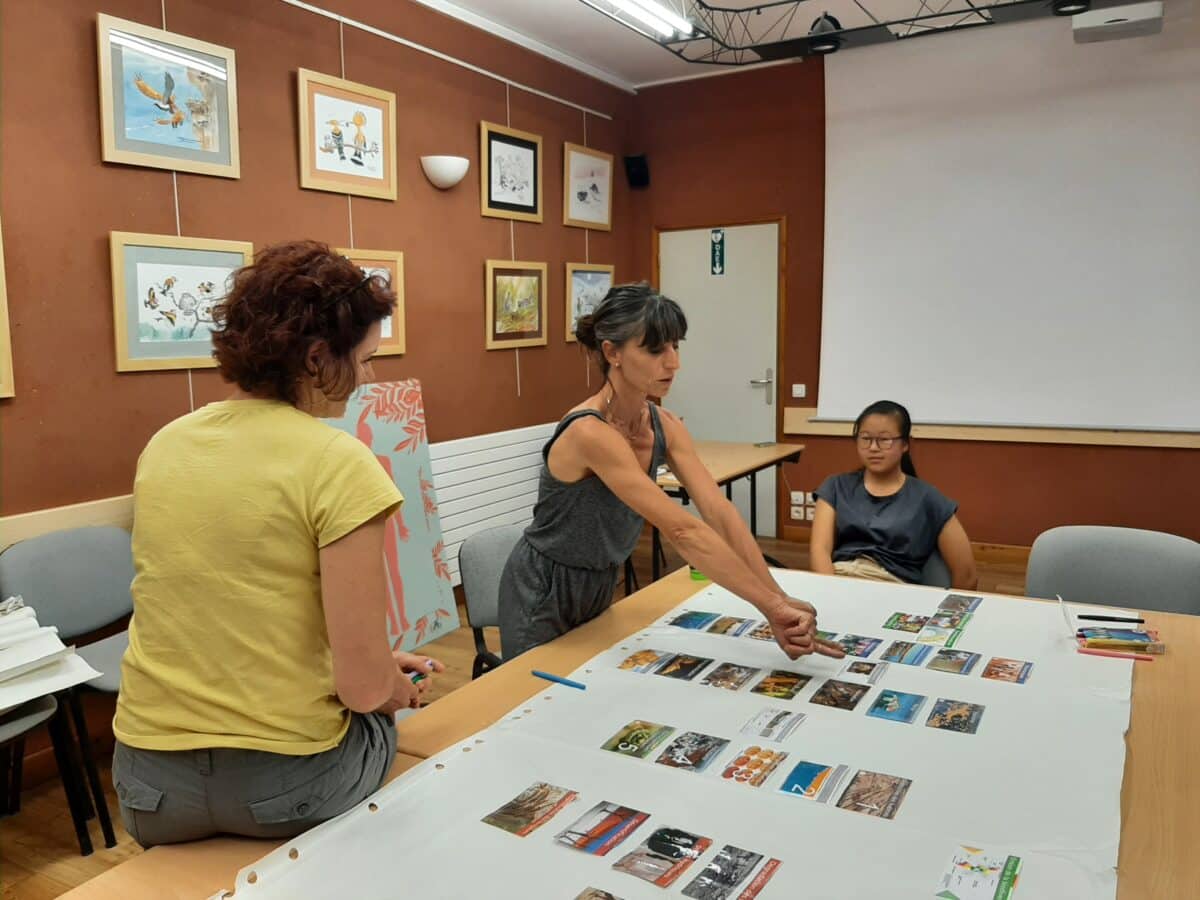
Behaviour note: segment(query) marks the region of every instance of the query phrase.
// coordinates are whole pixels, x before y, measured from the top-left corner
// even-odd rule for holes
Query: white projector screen
[[[826,59],[826,218],[819,418],[852,420],[868,402],[886,397],[906,404],[920,423],[1200,431],[1200,0],[1168,2],[1164,31],[1158,36],[1075,46],[1066,18],[991,27],[835,54]]]

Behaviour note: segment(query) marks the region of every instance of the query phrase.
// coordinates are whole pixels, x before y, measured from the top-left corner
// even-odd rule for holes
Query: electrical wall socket
[[[813,505],[817,502],[817,498],[815,492],[807,492],[807,502],[809,505]]]
[[[815,518],[815,507],[807,507],[805,510],[805,517],[807,521],[813,521]]]
[[[801,399],[805,398],[807,393],[805,384],[792,384],[792,398],[797,399]]]
[[[800,506],[791,506],[791,519],[799,521],[805,521],[805,509]]]
[[[806,495],[804,491],[790,491],[790,502],[794,505],[802,505],[806,502],[805,497]]]

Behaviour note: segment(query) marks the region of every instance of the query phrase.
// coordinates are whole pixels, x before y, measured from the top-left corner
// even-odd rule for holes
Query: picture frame
[[[565,266],[565,336],[567,342],[577,342],[575,332],[578,318],[593,311],[612,286],[615,278],[615,269],[614,265],[573,263],[567,262]]]
[[[397,194],[396,125],[396,98],[395,93],[302,68],[298,72],[299,125],[301,188],[395,201]]]
[[[541,223],[543,219],[542,138],[538,135],[483,121],[480,127],[480,160],[481,212],[482,216]]]
[[[547,263],[503,260],[487,260],[485,265],[486,285],[486,350],[548,345],[547,311]]]
[[[613,155],[608,153],[572,143],[564,143],[563,210],[563,222],[566,226],[608,231],[612,229],[611,217],[613,178]]]
[[[211,354],[212,306],[226,295],[231,273],[253,261],[253,246],[248,242],[113,231],[110,235],[116,362],[117,372],[211,368],[217,365]]]
[[[236,59],[232,49],[101,13],[97,25],[102,157],[104,161],[238,179],[240,174]]]
[[[0,398],[10,398],[15,396],[15,388],[13,372],[12,346],[7,303],[7,293],[3,252],[3,244],[2,227],[0,227]]]
[[[406,341],[404,287],[404,254],[399,251],[368,250],[349,248],[338,248],[334,251],[345,257],[363,270],[365,274],[379,274],[386,278],[396,297],[396,306],[392,316],[383,321],[380,344],[374,356],[390,356],[401,355],[406,352]]]

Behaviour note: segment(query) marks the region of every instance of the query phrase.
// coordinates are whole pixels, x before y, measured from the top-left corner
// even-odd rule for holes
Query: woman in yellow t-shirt
[[[126,829],[143,846],[204,838],[219,833],[278,838],[291,836],[345,811],[382,786],[395,752],[394,712],[415,706],[426,683],[411,678],[444,670],[435,660],[390,650],[386,630],[387,587],[382,559],[385,522],[404,500],[366,445],[318,419],[342,415],[350,392],[373,377],[369,362],[396,299],[388,286],[318,242],[296,242],[269,247],[234,275],[229,295],[214,310],[214,354],[223,377],[236,386],[231,396],[173,421],[152,437],[139,459],[134,483],[134,609],[116,713],[113,776]]]

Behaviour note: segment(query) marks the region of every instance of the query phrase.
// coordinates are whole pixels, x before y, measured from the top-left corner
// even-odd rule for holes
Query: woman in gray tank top
[[[816,638],[816,612],[809,604],[788,597],[771,576],[755,540],[734,506],[727,500],[695,453],[693,442],[680,420],[652,402],[665,397],[680,366],[679,343],[686,335],[687,321],[679,306],[643,283],[613,287],[591,315],[580,317],[576,334],[606,376],[602,389],[566,414],[544,448],[534,519],[511,553],[500,582],[499,613],[503,657],[507,660],[595,618],[610,606],[621,565],[636,545],[646,518],[659,528],[686,559],[717,583],[753,604],[769,622],[780,647],[792,658],[815,652],[840,658],[842,648]],[[656,468],[665,461],[690,494],[703,519],[697,519],[671,501],[655,483]]]

